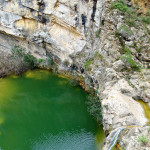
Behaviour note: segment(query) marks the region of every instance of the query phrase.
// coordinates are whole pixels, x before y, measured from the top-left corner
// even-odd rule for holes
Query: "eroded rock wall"
[[[13,46],[15,45],[19,45],[23,47],[38,59],[40,58],[45,59],[49,52],[58,57],[60,61],[58,67],[63,70],[65,69],[73,74],[82,76],[85,80],[85,84],[96,90],[99,97],[100,97],[102,106],[103,123],[104,129],[107,134],[119,127],[133,127],[138,126],[142,127],[147,125],[147,119],[141,106],[135,99],[140,99],[150,104],[150,72],[149,68],[150,56],[150,36],[149,32],[150,28],[148,24],[140,24],[138,20],[135,22],[137,26],[131,26],[126,23],[127,19],[124,13],[116,9],[112,9],[112,3],[119,2],[119,0],[0,0],[0,52],[10,53]],[[142,66],[140,72],[133,70],[132,65],[121,59],[122,56],[132,59],[138,66]],[[127,148],[126,135],[123,136],[126,138],[122,138],[122,145]],[[70,65],[63,67],[65,66],[61,63],[67,60]],[[126,1],[127,5],[132,8],[131,3],[127,0]],[[135,150],[134,146],[130,143],[130,149]],[[125,54],[127,50],[130,54]]]
[[[56,55],[63,61],[66,59],[72,60],[68,56],[73,53],[76,53],[83,50],[85,46],[89,39],[86,35],[91,33],[91,26],[95,26],[94,27],[95,32],[99,28],[100,24],[100,20],[102,5],[102,1],[100,0],[89,1],[83,0],[82,1],[78,0],[70,0],[72,1],[64,0],[51,0],[53,1],[45,0],[18,0],[20,1],[14,0],[0,0],[0,31],[4,32],[9,35],[12,35],[21,39],[24,39],[39,45],[39,46],[43,47],[48,51],[52,51]]]

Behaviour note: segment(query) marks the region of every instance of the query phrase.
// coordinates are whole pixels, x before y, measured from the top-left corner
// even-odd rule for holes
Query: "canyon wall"
[[[138,19],[133,17],[134,7],[130,1],[104,0],[0,0],[0,50],[1,56],[4,54],[3,58],[0,58],[0,68],[3,69],[4,64],[3,59],[7,54],[11,54],[12,48],[16,45],[23,47],[35,57],[38,59],[46,59],[48,54],[50,53],[56,58],[59,72],[64,71],[71,72],[72,74],[82,76],[86,85],[95,90],[100,99],[99,103],[101,103],[102,107],[103,124],[106,135],[111,135],[111,133],[119,127],[124,127],[128,129],[122,136],[120,145],[126,149],[141,150],[145,148],[149,148],[148,146],[136,147],[137,140],[132,140],[133,144],[126,142],[129,138],[127,135],[128,133],[136,139],[139,134],[135,134],[137,126],[144,132],[148,121],[141,106],[136,100],[142,100],[148,104],[150,104],[150,43],[150,27],[148,17],[146,21],[142,16]],[[110,143],[109,138],[107,138],[105,143]],[[123,9],[119,8],[117,3],[123,7]],[[130,134],[131,130],[133,130],[133,134]],[[63,63],[67,61],[67,65]],[[103,150],[107,150],[107,146]]]

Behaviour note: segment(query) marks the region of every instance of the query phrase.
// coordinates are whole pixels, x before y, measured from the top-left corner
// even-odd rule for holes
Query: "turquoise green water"
[[[61,77],[56,76],[55,74],[47,71],[41,70],[37,70],[33,71],[30,71],[21,76],[22,77],[11,76],[4,79],[0,79],[0,149],[3,150],[92,150],[101,149],[102,144],[104,139],[104,133],[102,127],[98,127],[97,123],[92,118],[87,111],[86,104],[85,104],[87,96],[86,92],[78,86],[75,87],[71,86],[69,80]]]

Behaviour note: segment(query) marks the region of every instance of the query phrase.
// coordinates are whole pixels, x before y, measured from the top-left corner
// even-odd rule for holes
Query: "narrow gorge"
[[[99,125],[103,125],[103,129],[105,133],[105,141],[102,147],[97,150],[109,150],[113,149],[128,150],[150,150],[150,61],[150,0],[0,0],[0,73],[1,81],[7,79],[9,74],[21,75],[28,70],[39,69],[45,69],[55,73],[63,77],[71,79],[73,84],[79,84],[84,90],[88,92],[90,96],[88,104],[88,110]],[[78,147],[76,150],[80,150]],[[1,119],[0,124],[1,127]]]

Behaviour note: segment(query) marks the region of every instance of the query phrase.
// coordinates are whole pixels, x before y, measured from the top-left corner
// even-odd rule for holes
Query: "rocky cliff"
[[[12,48],[16,45],[23,48],[37,59],[40,60],[40,66],[47,67],[44,63],[50,54],[55,61],[59,72],[70,72],[76,76],[83,76],[85,84],[94,89],[99,97],[102,108],[103,124],[106,135],[110,135],[119,127],[124,127],[127,129],[120,138],[120,145],[127,150],[139,150],[150,149],[149,144],[143,146],[143,145],[137,147],[137,138],[141,134],[137,132],[137,128],[143,132],[145,131],[145,136],[148,134],[146,125],[148,121],[141,106],[136,100],[141,100],[149,104],[150,104],[150,24],[150,17],[148,5],[144,5],[144,11],[139,13],[141,2],[139,8],[135,7],[138,3],[134,1],[113,0],[0,0],[0,51],[1,55],[0,60],[1,75],[4,75],[15,69],[22,64],[22,61],[16,61],[19,62],[14,68],[11,58]],[[112,136],[108,136],[104,150],[107,150],[107,144]],[[133,136],[131,143],[128,135]]]

